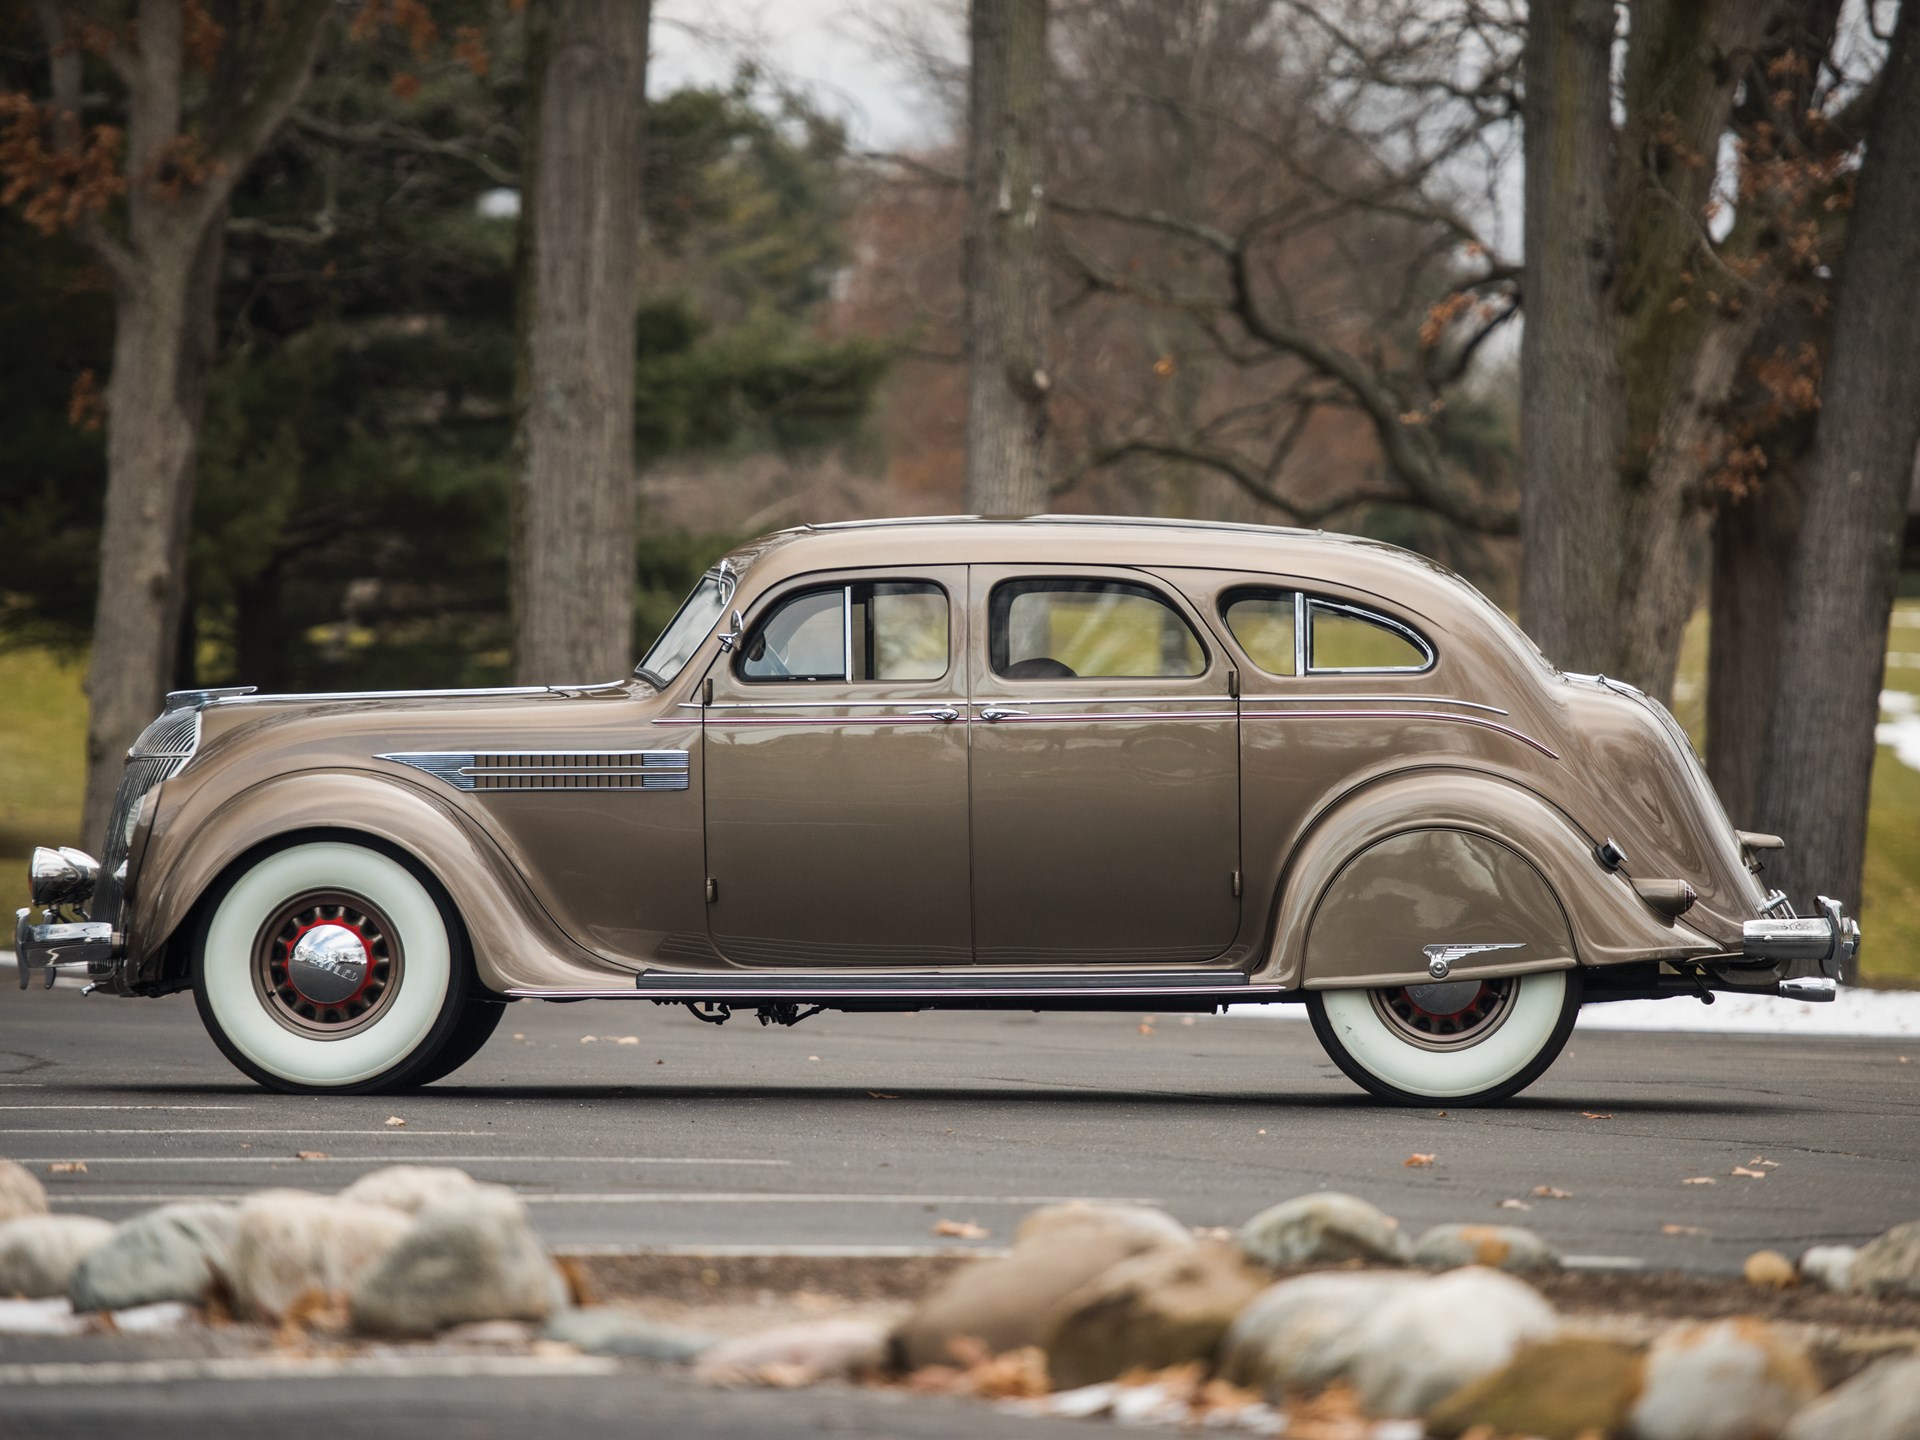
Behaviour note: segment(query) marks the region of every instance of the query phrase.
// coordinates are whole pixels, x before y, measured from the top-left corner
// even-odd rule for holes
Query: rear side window
[[[1365,607],[1294,591],[1258,588],[1229,592],[1221,609],[1226,624],[1256,666],[1272,675],[1418,673],[1431,668],[1435,658],[1431,645],[1413,627]]]
[[[948,601],[942,588],[924,581],[889,581],[837,585],[804,591],[784,599],[754,627],[740,654],[736,670],[743,680],[758,683],[841,681],[910,681],[938,679],[947,672],[949,657]]]
[[[1004,581],[991,593],[989,638],[991,666],[997,676],[1016,680],[1061,680],[1103,678],[1188,678],[1204,674],[1207,663],[1204,647],[1179,611],[1150,587],[1125,582],[1063,578]]]

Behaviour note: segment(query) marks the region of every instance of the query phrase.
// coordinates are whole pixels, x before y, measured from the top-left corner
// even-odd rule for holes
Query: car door
[[[959,566],[809,576],[787,583],[755,603],[738,643],[714,663],[703,725],[710,936],[725,957],[745,966],[916,967],[966,964],[970,958],[966,685],[966,570]]]
[[[1194,963],[1220,955],[1233,943],[1239,923],[1238,730],[1230,663],[1171,585],[1142,571],[1091,567],[976,566],[970,571],[973,648],[972,804],[975,958],[980,964]]]

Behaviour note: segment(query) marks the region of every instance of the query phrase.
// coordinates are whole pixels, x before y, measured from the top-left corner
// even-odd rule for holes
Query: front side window
[[[1007,581],[994,588],[991,600],[989,634],[991,664],[996,676],[1019,681],[1106,678],[1190,678],[1204,673],[1207,661],[1203,645],[1178,610],[1148,586],[1124,582],[1062,578]]]
[[[914,681],[938,679],[949,667],[948,599],[939,587],[925,582],[902,581],[844,584],[808,590],[784,599],[752,630],[736,663],[742,680],[759,683],[798,681]]]
[[[1221,611],[1230,631],[1257,667],[1276,676],[1323,673],[1414,673],[1428,670],[1435,661],[1431,646],[1410,626],[1367,608],[1293,591],[1261,588],[1233,591],[1226,597]]]

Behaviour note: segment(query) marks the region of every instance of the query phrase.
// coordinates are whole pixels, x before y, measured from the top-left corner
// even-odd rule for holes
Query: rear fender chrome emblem
[[[1423,947],[1423,952],[1427,958],[1427,969],[1430,976],[1437,980],[1446,978],[1453,964],[1468,956],[1479,953],[1524,947],[1525,942],[1503,942],[1499,943],[1460,944],[1436,944]]]

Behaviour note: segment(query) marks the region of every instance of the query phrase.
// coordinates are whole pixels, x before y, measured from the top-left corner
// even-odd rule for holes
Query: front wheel
[[[1573,1027],[1580,1006],[1582,987],[1578,970],[1561,970],[1488,980],[1462,980],[1375,989],[1341,989],[1310,992],[1306,1002],[1316,1035],[1328,1054],[1348,1077],[1378,1098],[1401,1104],[1423,1104],[1442,1100],[1458,1105],[1490,1103],[1514,1095],[1537,1079],[1559,1055]]]
[[[460,1029],[474,984],[457,913],[430,877],[390,855],[362,844],[328,840],[295,844],[265,855],[234,877],[202,917],[193,951],[193,987],[199,1011],[216,1044],[236,1066],[262,1085],[293,1093],[374,1093],[421,1083]]]

